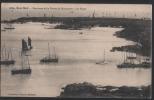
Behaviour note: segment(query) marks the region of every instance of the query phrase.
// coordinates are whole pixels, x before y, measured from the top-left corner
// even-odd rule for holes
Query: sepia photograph
[[[108,4],[64,3],[1,3],[1,56],[0,63],[1,87],[0,85],[1,93],[1,97],[44,97],[67,98],[126,98],[149,99],[152,97],[151,89],[152,85],[152,10],[152,4]]]

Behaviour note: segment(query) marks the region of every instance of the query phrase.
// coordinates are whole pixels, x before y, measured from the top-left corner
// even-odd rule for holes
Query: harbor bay
[[[144,99],[151,98],[152,64],[152,48],[151,44],[152,28],[152,5],[148,4],[127,4],[123,5],[119,4],[43,4],[38,3],[37,5],[30,3],[2,3],[1,22],[1,58],[0,62],[1,78],[1,96],[14,97],[52,97],[61,98],[65,97],[82,98],[123,98],[133,98]]]
[[[29,22],[22,24],[13,24],[13,26],[17,28],[13,30],[8,30],[4,32],[0,35],[4,38],[1,39],[1,44],[6,44],[6,47],[12,48],[13,57],[17,60],[16,64],[12,66],[13,65],[7,66],[1,66],[1,76],[2,84],[1,82],[2,95],[7,96],[12,96],[11,93],[24,94],[36,94],[33,96],[50,96],[54,97],[60,95],[61,88],[66,85],[72,83],[78,83],[86,81],[97,85],[101,85],[106,86],[106,85],[119,86],[124,86],[122,85],[131,86],[144,86],[150,85],[151,81],[151,69],[144,69],[140,68],[132,69],[118,69],[117,65],[123,62],[123,52],[115,51],[117,52],[111,52],[112,47],[117,46],[121,46],[131,44],[135,44],[134,42],[119,38],[113,35],[117,31],[123,30],[123,28],[101,27],[94,27],[90,29],[75,30],[55,29],[49,29],[43,28],[47,26],[45,26],[40,23]],[[10,71],[15,67],[20,67],[19,56],[19,52],[21,48],[21,38],[27,38],[27,36],[31,37],[33,45],[33,49],[27,52],[30,54],[29,58],[32,71],[32,75],[16,75],[12,76]],[[57,54],[59,58],[59,63],[45,64],[40,64],[39,60],[48,54],[48,41],[50,44],[50,46],[54,46]],[[103,60],[104,56],[104,49],[105,51],[105,57],[107,64],[103,65],[96,64],[96,62]],[[56,26],[56,24],[51,24],[51,26]],[[5,24],[2,24],[2,27],[5,26]],[[52,48],[50,48],[52,55]],[[80,34],[81,31],[84,34]],[[39,31],[36,29],[40,29]]]

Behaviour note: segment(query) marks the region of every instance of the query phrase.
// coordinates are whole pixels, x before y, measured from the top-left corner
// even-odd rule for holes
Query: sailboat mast
[[[127,62],[131,63],[131,59],[129,59],[130,55],[130,54],[131,53],[127,52],[127,59],[126,57]]]
[[[3,48],[1,48],[1,60],[3,57]]]
[[[94,19],[95,17],[95,9],[92,16]]]
[[[4,46],[5,54],[5,59],[7,59],[7,52],[5,47]]]
[[[131,53],[132,55],[131,56],[133,57],[132,62],[133,65],[134,63],[134,58],[133,53]]]
[[[4,53],[3,55],[4,51],[3,49],[4,49],[2,46],[1,51],[1,61],[3,57],[4,60]]]
[[[58,57],[56,53],[55,46],[54,49],[54,54],[55,58],[59,58]]]
[[[105,60],[105,48],[104,50],[104,62]]]
[[[8,56],[8,60],[9,60],[9,56],[10,54],[9,49],[7,52]]]
[[[128,62],[127,56],[128,58],[128,52],[126,51],[125,61]]]
[[[22,60],[21,58],[21,64],[23,70],[24,64],[23,65],[24,60],[23,53],[21,56]]]
[[[5,40],[4,42],[3,53],[3,58],[6,59],[5,54]]]
[[[29,14],[27,12],[27,17],[29,17]]]
[[[28,65],[28,66],[30,70],[30,65],[28,55],[27,57]]]
[[[10,49],[11,61],[13,59],[12,54],[12,49],[10,47]]]
[[[54,53],[55,58],[56,58],[55,47],[53,47]]]
[[[126,52],[124,52],[124,62],[125,64],[126,60],[125,57],[126,59],[125,55],[126,57]]]
[[[51,56],[50,51],[49,43],[48,41],[48,45],[49,57]]]

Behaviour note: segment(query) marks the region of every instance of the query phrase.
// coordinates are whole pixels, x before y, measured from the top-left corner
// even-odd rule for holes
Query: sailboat
[[[134,60],[137,59],[136,55],[136,53],[134,57],[133,53],[129,53],[129,57],[128,55],[127,58],[131,63],[134,63]]]
[[[27,51],[32,49],[31,39],[32,38],[28,37],[28,44],[23,38],[22,41],[22,51]]]
[[[143,62],[139,61],[139,63],[134,63],[134,60],[138,58],[128,55],[130,56],[127,55],[127,51],[125,55],[124,53],[124,62],[121,64],[117,65],[118,68],[149,68],[150,66],[150,62]]]
[[[134,58],[135,57],[128,56],[128,53],[126,52],[124,52],[124,57],[123,55],[124,61],[122,64],[117,65],[118,68],[124,68],[135,67],[133,63],[134,61],[133,62]]]
[[[104,57],[102,61],[98,62],[95,63],[98,64],[102,64],[100,65],[107,64],[105,57],[105,49],[104,51]]]
[[[31,70],[29,62],[28,56],[23,53],[21,55],[21,69],[12,69],[11,72],[12,75],[19,74],[31,74]]]
[[[15,29],[11,24],[7,24],[6,28],[5,26],[4,29]]]
[[[44,29],[55,29],[51,26],[46,26],[48,27],[44,27]]]
[[[49,55],[45,57],[40,60],[41,63],[50,63],[55,62],[53,63],[58,63],[58,57],[55,52],[55,47],[54,49],[53,47],[54,51],[52,56],[50,52],[49,42],[48,45],[48,49]]]
[[[5,46],[4,44],[4,48],[2,48],[1,52],[2,50],[1,55],[0,65],[8,65],[15,64],[15,60],[13,60],[12,53],[12,49],[10,47],[10,51],[8,48],[8,51],[5,47]]]
[[[26,16],[29,17],[29,16],[28,12]]]

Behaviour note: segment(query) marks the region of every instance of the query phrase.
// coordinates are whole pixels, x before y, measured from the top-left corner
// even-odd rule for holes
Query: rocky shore
[[[130,45],[119,47],[115,48],[117,47],[113,47],[113,50],[123,51],[126,50],[132,52],[134,52],[141,55],[146,56],[150,56],[151,54],[151,43],[152,43],[151,39],[152,33],[152,28],[151,23],[152,22],[148,21],[144,20],[146,21],[138,21],[127,25],[124,30],[117,32],[116,32],[115,36],[129,40],[136,42],[136,45]]]
[[[150,90],[151,86],[132,87],[124,86],[119,87],[111,86],[96,86],[90,83],[84,82],[82,83],[76,83],[67,85],[63,88],[62,88],[63,90],[60,95],[59,97],[73,97],[73,98],[75,97],[80,98],[84,97],[84,98],[88,97],[86,98],[92,97],[92,98],[96,97],[99,98],[97,97],[106,98],[138,98],[138,99],[140,98],[145,99],[150,98],[151,94],[150,95]]]

